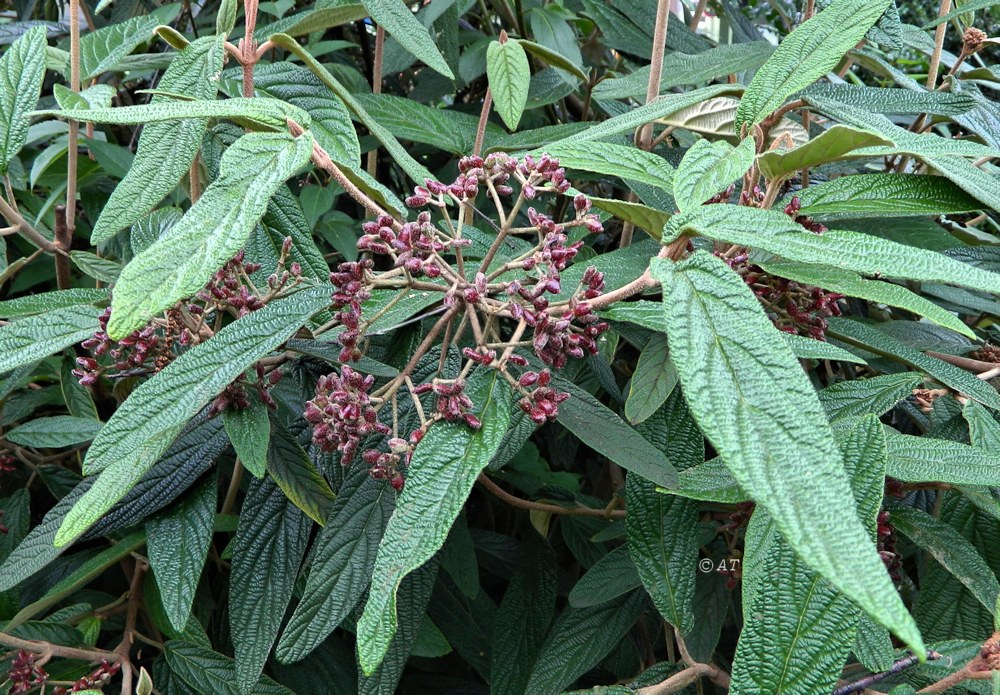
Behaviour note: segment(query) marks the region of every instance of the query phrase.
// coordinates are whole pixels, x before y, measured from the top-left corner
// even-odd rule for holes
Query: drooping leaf
[[[135,158],[128,172],[112,193],[102,209],[91,237],[93,243],[97,244],[107,240],[121,229],[136,223],[173,189],[188,170],[197,153],[208,122],[207,117],[145,124],[140,136]],[[204,37],[194,41],[173,60],[158,83],[161,89],[201,100],[209,100],[215,96],[217,88],[212,78],[221,68],[224,54],[221,37]],[[158,94],[152,97],[152,104],[171,103],[170,97]]]
[[[524,693],[555,610],[556,600],[556,570],[555,557],[550,545],[532,529],[523,541],[513,575],[498,609],[494,630],[490,690],[497,695],[520,695]]]
[[[1000,410],[1000,397],[994,388],[969,372],[932,357],[927,356],[890,336],[870,326],[851,319],[839,318],[831,321],[831,336],[875,353],[902,361],[926,372],[936,379],[960,392],[968,395],[996,410]]]
[[[288,15],[272,23],[258,29],[255,35],[262,40],[270,37],[277,33],[283,33],[290,36],[300,36],[338,26],[362,19],[368,16],[368,11],[359,3],[346,3],[327,6],[317,6],[298,13]]]
[[[673,390],[677,380],[676,370],[670,360],[667,342],[665,335],[653,335],[640,354],[630,384],[629,392],[624,409],[626,417],[630,423],[637,424],[647,419],[665,402]]]
[[[65,415],[57,415],[32,419],[6,433],[5,437],[12,442],[26,446],[38,448],[59,448],[72,446],[90,441],[96,436],[103,424],[95,419]]]
[[[304,592],[277,645],[276,656],[283,662],[299,661],[311,652],[332,633],[359,601],[368,585],[379,542],[395,505],[395,495],[385,481],[377,481],[362,467],[356,467],[342,485],[326,525],[320,530],[312,555],[311,567]]]
[[[758,157],[758,162],[761,172],[769,178],[785,178],[804,168],[834,162],[861,148],[879,146],[893,146],[892,141],[873,133],[848,126],[838,124],[833,126],[816,137],[801,145],[789,150],[772,150],[765,152]],[[842,177],[849,180],[856,177]]]
[[[993,451],[953,441],[899,434],[889,429],[887,440],[888,461],[887,474],[904,482],[941,482],[960,485],[979,485],[995,487],[1000,483],[1000,458]]]
[[[894,374],[881,375],[876,377],[839,382],[820,391],[818,395],[820,400],[831,420],[869,414],[880,416],[891,409],[898,403],[910,395],[922,379],[919,374],[904,372]]]
[[[209,281],[214,273],[241,249],[254,226],[264,214],[269,200],[281,184],[308,161],[312,151],[312,138],[306,134],[294,138],[287,134],[267,134],[253,133],[240,138],[223,156],[220,177],[211,183],[198,201],[170,231],[152,244],[125,267],[115,288],[107,334],[113,338],[121,338],[145,325],[151,317],[172,306],[179,300],[193,295]]]
[[[80,37],[80,69],[81,79],[85,81],[116,68],[125,56],[132,52],[138,45],[153,39],[153,30],[160,22],[155,16],[144,15],[104,27],[95,31],[88,32]]]
[[[941,254],[905,246],[885,239],[850,231],[832,230],[819,234],[809,232],[791,218],[778,211],[727,205],[709,205],[673,216],[664,231],[663,242],[668,243],[684,233],[694,232],[721,241],[758,248],[789,260],[831,266],[869,275],[944,282],[994,293],[1000,292],[1000,274],[992,273],[961,263]]]
[[[91,337],[99,328],[98,318],[99,310],[89,305],[73,305],[32,315],[0,327],[0,373],[4,373],[23,365],[35,362]]]
[[[193,347],[156,375],[138,387],[107,422],[89,449],[85,463],[86,471],[102,473],[93,486],[66,517],[55,540],[57,545],[63,545],[81,534],[129,490],[167,448],[186,422],[249,366],[276,347],[329,301],[329,289],[315,288],[301,291],[289,297],[273,301],[269,305],[226,326],[209,341]]]
[[[673,182],[674,199],[681,211],[698,207],[744,175],[753,163],[755,154],[755,144],[753,138],[746,138],[736,149],[724,141],[711,142],[705,139],[697,141],[685,154],[679,166]]]
[[[493,42],[489,45],[487,52],[487,73],[491,92],[497,111],[510,130],[516,130],[527,101],[530,76],[530,66],[524,49],[519,42],[507,40],[503,43]]]
[[[981,209],[982,205],[977,200],[943,177],[907,174],[859,174],[813,185],[796,193],[800,203],[802,214],[822,219],[834,219],[848,217],[901,217],[960,213]]]
[[[230,623],[235,650],[236,685],[241,693],[258,692],[255,688],[280,627],[307,547],[312,521],[293,505],[270,478],[252,481],[242,508],[233,547],[233,558],[229,605]]]
[[[176,630],[183,631],[189,621],[197,587],[207,555],[212,536],[217,501],[216,478],[211,476],[178,505],[164,515],[148,520],[145,525],[150,565],[155,576],[167,618]]]
[[[641,585],[636,566],[629,554],[628,546],[622,545],[609,552],[594,563],[578,581],[570,592],[568,598],[569,605],[579,608],[596,606],[624,595]]]
[[[736,129],[758,123],[783,104],[788,97],[815,82],[838,64],[846,52],[853,48],[879,19],[890,4],[890,0],[835,0],[828,7],[801,24],[786,37],[765,64],[758,70],[744,95],[736,116]]]
[[[330,513],[335,497],[327,481],[302,446],[292,437],[291,433],[281,428],[276,428],[272,435],[267,452],[267,470],[270,476],[290,501],[308,516],[319,524],[324,526]]]
[[[416,18],[407,4],[398,0],[365,0],[363,4],[375,22],[380,25],[409,52],[428,66],[448,79],[456,79],[428,31]]]
[[[520,38],[515,40],[527,52],[535,56],[551,67],[571,73],[581,81],[586,81],[588,77],[581,67],[568,58],[557,51],[530,40]]]
[[[359,665],[369,675],[382,662],[396,629],[396,592],[403,578],[428,560],[443,544],[478,475],[488,464],[506,432],[511,415],[512,401],[508,388],[492,372],[484,376],[474,375],[467,383],[467,390],[478,407],[482,428],[474,433],[463,424],[439,423],[431,428],[415,450],[404,490],[389,521],[377,555],[372,575],[372,589],[358,626]]]
[[[810,511],[817,505],[840,504],[851,495],[841,456],[813,388],[746,285],[722,261],[700,251],[678,265],[655,259],[650,268],[664,286],[663,307],[673,356],[692,414],[740,485],[771,514],[786,541],[809,566],[919,652],[924,649],[918,631],[886,573],[885,568],[857,515],[849,512],[819,519]],[[783,463],[791,457],[800,463],[793,471]]]
[[[227,434],[244,467],[257,478],[262,478],[266,471],[268,450],[270,435],[270,424],[267,406],[258,399],[250,397],[250,408],[238,410],[230,408],[223,411],[222,417]]]
[[[627,547],[641,581],[663,618],[683,633],[689,632],[693,626],[692,604],[694,600],[698,546],[696,529],[697,523],[697,505],[693,500],[656,493],[654,485],[638,477],[629,475],[626,480],[626,502],[628,511],[626,522]]]
[[[171,640],[165,644],[165,654],[171,670],[196,693],[212,693],[218,695],[242,695],[237,685],[236,672],[233,659],[203,646],[180,640]],[[295,695],[288,689],[264,675],[254,690],[254,695]]]
[[[36,26],[25,33],[7,49],[0,58],[0,174],[6,174],[10,162],[18,153],[25,142],[29,125],[26,114],[36,106],[40,95],[45,69],[46,31],[42,26]]]
[[[572,169],[620,177],[624,179],[642,182],[669,191],[674,175],[673,169],[661,156],[633,147],[611,143],[564,141],[562,143],[546,147],[545,151],[559,160],[561,166]]]

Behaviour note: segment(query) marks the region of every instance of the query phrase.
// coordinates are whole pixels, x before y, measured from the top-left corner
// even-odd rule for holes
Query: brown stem
[[[72,233],[67,224],[67,208],[62,205],[56,205],[54,210],[55,220],[55,243],[63,250],[68,252],[72,241]],[[55,259],[55,264],[57,288],[61,290],[70,288],[71,282],[71,271],[69,257],[64,254],[56,254]]]
[[[75,229],[77,181],[78,147],[79,121],[68,121],[67,182],[65,222],[71,238]],[[80,7],[80,0],[70,0],[70,89],[74,92],[79,92],[81,87],[80,64],[80,25],[79,21]]]
[[[384,52],[385,32],[383,26],[378,25],[376,31],[372,73],[372,90],[375,95],[381,94],[383,81],[382,76]],[[370,176],[375,177],[377,168],[378,154],[378,148],[377,146],[368,153],[366,169]]]
[[[196,203],[200,198],[202,193],[199,166],[199,161],[200,155],[196,155],[189,169],[189,192],[192,203]]]
[[[696,31],[707,6],[707,0],[699,0],[691,20],[690,27],[691,31]]]
[[[21,236],[43,251],[50,253],[64,253],[55,243],[47,239],[25,220],[21,214],[0,196],[0,214],[12,225],[16,227]]]
[[[942,51],[947,28],[947,22],[938,25],[935,31],[935,47],[931,57],[926,84],[927,90],[934,90],[936,86]],[[938,17],[942,17],[947,14],[951,9],[951,0],[941,0],[939,7]]]
[[[133,695],[132,675],[133,670],[129,655],[133,644],[138,613],[139,608],[142,602],[142,581],[149,564],[144,560],[137,560],[133,572],[130,588],[124,633],[121,641],[114,651],[117,656],[122,668],[122,680],[121,695]]]
[[[988,362],[960,356],[941,353],[933,351],[925,351],[926,355],[940,360],[969,371],[979,373],[991,371],[999,366],[997,363]]]
[[[237,496],[240,488],[244,466],[237,456],[233,469],[232,475],[220,513],[222,515],[228,515],[234,507]]]
[[[625,518],[626,512],[622,510],[597,509],[581,506],[572,508],[568,508],[550,504],[535,502],[518,497],[507,492],[487,477],[485,473],[480,473],[477,482],[498,498],[514,507],[559,515],[580,516],[589,516],[603,518]]]
[[[116,653],[97,649],[82,649],[63,646],[46,642],[25,640],[5,633],[0,632],[0,643],[12,648],[52,657],[64,658],[81,660],[90,663],[98,663],[104,660],[114,663],[118,661],[119,657]]]
[[[491,90],[487,88],[484,99],[479,121],[477,127],[473,150],[473,155],[477,156],[481,154],[486,128],[488,121],[488,117],[492,104],[492,97]]]

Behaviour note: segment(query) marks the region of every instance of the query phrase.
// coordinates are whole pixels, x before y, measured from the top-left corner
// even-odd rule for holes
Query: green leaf
[[[546,147],[545,151],[559,160],[560,165],[566,168],[614,176],[644,183],[669,191],[674,175],[674,169],[661,156],[630,146],[600,142],[565,141]]]
[[[94,305],[104,301],[108,298],[107,290],[78,288],[27,295],[4,301],[0,301],[0,316],[8,319],[42,313],[63,308]]]
[[[261,40],[268,38],[279,32],[292,36],[301,36],[363,19],[368,16],[368,12],[360,3],[348,3],[337,6],[317,6],[306,11],[290,15],[257,30],[256,36]]]
[[[791,218],[778,211],[727,205],[708,205],[672,217],[664,231],[663,242],[668,243],[684,233],[695,232],[716,240],[757,248],[793,261],[831,266],[868,275],[943,282],[1000,294],[1000,274],[984,271],[938,253],[910,247],[870,235],[841,230],[830,230],[821,234],[809,232]]]
[[[725,44],[693,55],[678,51],[672,52],[664,56],[660,82],[660,93],[677,86],[702,84],[716,78],[759,68],[775,50],[768,41],[752,41],[744,43]],[[623,77],[603,80],[597,84],[593,91],[594,98],[603,100],[645,97],[649,78],[650,66],[646,65]]]
[[[681,211],[700,206],[715,195],[725,190],[727,186],[743,176],[753,163],[756,152],[754,138],[745,138],[736,149],[724,141],[711,142],[703,139],[696,142],[685,154],[679,166],[673,182],[673,190],[674,198]]]
[[[100,421],[90,418],[65,415],[58,415],[32,419],[6,433],[5,437],[13,443],[36,448],[61,448],[77,445],[93,440],[103,425]]]
[[[539,651],[525,693],[559,693],[571,685],[575,680],[593,667],[623,640],[645,606],[645,597],[641,590],[600,605],[584,608],[567,607],[554,624]]]
[[[578,65],[562,54],[554,50],[533,41],[521,38],[512,40],[517,43],[526,51],[537,57],[546,64],[552,67],[569,72],[582,81],[585,82],[589,79],[587,75]]]
[[[743,97],[736,115],[736,129],[758,123],[783,104],[787,98],[821,78],[838,64],[846,52],[855,47],[878,20],[890,4],[890,0],[835,0],[828,7],[801,24],[786,37],[765,64],[758,70]]]
[[[850,84],[818,84],[809,88],[807,94],[816,95],[829,100],[869,110],[876,113],[889,114],[917,115],[924,113],[946,116],[955,116],[966,112],[975,107],[975,100],[970,95],[941,92],[916,91],[910,89],[869,87]]]
[[[277,46],[289,51],[301,59],[306,67],[310,69],[314,74],[342,100],[347,107],[383,145],[393,158],[412,180],[422,186],[427,178],[434,178],[426,168],[417,162],[386,128],[382,126],[378,119],[372,118],[358,100],[321,64],[294,39],[284,34],[275,34],[269,39]],[[388,3],[395,0],[383,0]]]
[[[944,384],[981,402],[996,410],[1000,410],[1000,395],[992,386],[966,371],[935,358],[927,356],[873,327],[851,319],[839,318],[830,321],[829,336],[857,346],[865,350],[884,356],[897,359],[924,371]]]
[[[593,206],[610,214],[623,221],[631,222],[636,226],[650,234],[654,239],[659,239],[665,225],[672,215],[666,212],[636,203],[608,198],[589,197]]]
[[[580,439],[583,443],[629,471],[664,487],[674,487],[677,482],[677,473],[665,456],[618,416],[580,386],[556,376],[554,380],[557,390],[570,393],[570,398],[560,405],[557,421]]]
[[[909,372],[902,372],[874,377],[840,382],[830,386],[819,392],[819,398],[831,420],[869,414],[880,416],[890,410],[910,395],[922,380],[921,375]]]
[[[577,608],[592,607],[617,598],[633,590],[641,585],[636,566],[630,556],[627,546],[623,545],[616,548],[599,559],[576,583],[568,596],[569,605]],[[649,485],[652,491],[652,485],[645,481]]]
[[[833,360],[859,364],[867,364],[864,360],[843,349],[824,341],[820,341],[806,336],[785,333],[782,337],[794,355],[800,359]]]
[[[832,692],[853,643],[860,615],[852,602],[818,574],[810,570],[782,538],[775,538],[761,561],[746,564],[744,571],[755,588],[744,610],[745,624],[740,636],[734,660],[731,692],[735,695],[750,693],[807,693]],[[883,493],[886,459],[884,435],[877,417],[868,416],[859,420],[848,432],[841,446],[862,520],[872,536]]]
[[[977,10],[993,8],[996,5],[995,0],[968,0],[962,2],[957,8],[923,25],[921,29],[929,29],[957,18]]]
[[[892,525],[899,531],[911,539],[916,545],[929,553],[970,591],[985,608],[992,613],[1000,593],[1000,586],[992,570],[969,541],[952,527],[922,511],[914,508],[894,507],[890,513]]]
[[[510,582],[498,609],[494,627],[490,688],[493,695],[521,695],[526,692],[526,687],[556,608],[556,563],[555,556],[548,542],[532,529],[526,531]]]
[[[174,629],[183,632],[192,614],[191,610],[212,537],[215,518],[217,498],[216,478],[213,474],[182,501],[165,514],[148,520],[145,525],[148,553],[166,615]]]
[[[225,38],[233,30],[236,21],[238,9],[238,4],[237,0],[222,0],[219,6],[216,18],[216,34]]]
[[[67,515],[55,540],[56,545],[64,545],[82,533],[128,491],[166,449],[185,423],[252,364],[269,353],[329,302],[329,289],[317,287],[280,299],[224,327],[212,339],[191,348],[163,370],[136,388],[105,425],[90,447],[84,465],[88,472],[104,471],[93,486]]]
[[[237,686],[236,670],[232,659],[202,646],[179,640],[172,640],[166,643],[165,655],[171,671],[178,676],[196,693],[212,693],[216,695],[242,695]],[[254,695],[295,695],[291,690],[276,683],[264,675],[254,690]]]
[[[1000,477],[1000,459],[993,451],[952,441],[899,434],[889,429],[887,444],[889,459],[887,474],[904,482],[939,482],[961,485],[980,485],[996,487]]]
[[[449,79],[454,81],[455,77],[428,31],[413,14],[408,5],[400,0],[367,0],[363,3],[374,22],[381,26],[410,53],[429,67]]]
[[[272,480],[266,479],[252,481],[242,508],[233,547],[229,605],[230,627],[235,649],[236,684],[240,692],[246,694],[254,692],[286,611],[310,537],[311,520],[292,504]]]
[[[287,430],[279,428],[272,434],[267,454],[267,471],[289,500],[307,515],[319,524],[324,526],[330,513],[335,496],[329,484],[319,471],[313,461],[304,449]]]
[[[80,76],[82,81],[87,81],[103,73],[111,71],[119,65],[124,57],[131,53],[140,44],[153,39],[153,31],[160,22],[155,16],[143,15],[87,33],[80,37]]]
[[[467,391],[479,410],[482,429],[473,432],[463,424],[440,422],[431,428],[415,450],[404,489],[381,542],[372,574],[372,588],[358,627],[359,665],[366,674],[371,674],[383,660],[396,629],[396,592],[403,578],[428,560],[443,544],[476,479],[500,445],[511,417],[512,399],[508,387],[491,371],[485,375],[478,371],[467,383]]]
[[[115,288],[107,334],[113,338],[121,338],[142,327],[155,315],[197,292],[211,279],[212,275],[242,248],[254,226],[266,211],[268,202],[280,186],[310,159],[313,141],[310,135],[304,134],[294,138],[287,134],[251,133],[240,138],[223,154],[220,176],[208,186],[201,197],[175,226],[126,265]]]
[[[654,485],[638,477],[629,475],[626,479],[626,503],[628,511],[626,518],[627,547],[643,585],[664,619],[683,633],[689,632],[693,626],[694,617],[692,606],[694,600],[698,551],[697,522],[697,503],[689,499],[664,495],[657,492]],[[685,479],[682,471],[680,478]]]
[[[893,142],[885,138],[867,131],[839,124],[833,126],[808,142],[790,150],[770,150],[761,154],[757,159],[761,172],[770,179],[787,178],[802,169],[840,160],[861,148],[877,146],[892,146]],[[836,180],[852,179],[857,177],[848,176]],[[801,193],[809,192],[808,188]]]
[[[92,306],[76,305],[35,314],[0,327],[0,373],[4,373],[22,365],[33,363],[91,337],[99,329],[98,316],[99,311]]]
[[[949,214],[974,211],[983,208],[977,199],[943,177],[908,174],[876,174],[845,176],[810,186],[797,192],[801,207],[801,214],[822,219],[834,219],[848,217],[901,217]],[[788,197],[783,203],[790,202]]]
[[[48,110],[31,112],[31,116],[51,116],[86,122],[122,125],[133,125],[189,119],[223,118],[281,132],[287,132],[287,120],[291,118],[306,129],[312,122],[307,112],[286,102],[270,99],[233,98],[222,100],[168,100],[151,104],[99,109]]]
[[[678,94],[668,94],[660,97],[654,101],[591,126],[585,130],[550,144],[549,148],[561,147],[569,143],[576,143],[603,140],[611,136],[631,131],[645,124],[699,103],[709,98],[729,93],[738,92],[743,88],[732,85],[716,85]]]
[[[44,27],[37,26],[30,29],[9,47],[0,58],[0,174],[6,174],[9,163],[18,153],[26,141],[29,123],[26,114],[36,106],[40,95],[45,72],[46,31]]]
[[[925,317],[944,327],[972,338],[976,337],[971,329],[952,313],[945,310],[936,304],[900,285],[874,280],[867,280],[854,273],[837,269],[806,264],[784,262],[762,263],[767,273],[799,282],[823,287],[828,290],[846,295],[905,309]]]
[[[238,410],[230,408],[223,411],[223,420],[226,431],[236,453],[245,468],[257,478],[263,477],[266,471],[268,450],[270,435],[270,424],[267,406],[258,399],[251,397],[249,408]]]
[[[122,266],[117,262],[101,258],[95,254],[86,251],[72,250],[69,253],[70,260],[85,274],[102,282],[111,283],[116,282],[120,274]]]
[[[625,415],[629,422],[634,425],[646,420],[665,402],[675,387],[677,380],[676,369],[670,361],[666,335],[653,335],[640,354],[630,383],[629,392],[624,408]]]
[[[64,401],[71,415],[82,418],[98,421],[99,417],[94,401],[88,389],[80,384],[78,378],[72,372],[76,369],[75,352],[66,355],[60,364],[60,387]]]
[[[497,112],[510,130],[516,130],[527,101],[528,89],[531,74],[526,52],[519,42],[507,40],[503,43],[493,42],[487,48],[487,72],[489,84]]]
[[[373,479],[364,465],[352,469],[340,488],[327,523],[319,532],[312,555],[311,567],[302,596],[277,645],[276,654],[280,661],[287,663],[301,660],[320,645],[340,624],[355,606],[368,587],[379,543],[395,504],[395,494],[386,482]]]
[[[161,200],[175,188],[179,180],[187,173],[198,151],[208,122],[207,117],[144,124],[140,135],[135,158],[128,172],[107,200],[94,227],[91,240],[95,245],[106,241],[123,228],[138,222]],[[160,88],[201,100],[209,100],[215,96],[217,89],[213,76],[221,70],[224,53],[221,37],[205,37],[196,40],[175,57],[159,81]],[[151,104],[175,104],[175,100],[163,95],[153,95]]]
[[[692,414],[740,485],[770,513],[787,542],[808,565],[921,654],[924,650],[918,630],[886,573],[885,568],[857,515],[849,512],[819,518],[812,512],[817,506],[843,509],[843,499],[850,499],[850,487],[832,433],[811,384],[748,287],[722,261],[701,251],[677,265],[656,258],[651,265],[654,276],[661,280],[664,289],[663,306],[672,353]],[[798,462],[794,470],[787,468],[788,459]]]
[[[934,157],[924,157],[925,162],[957,185],[963,190],[984,203],[992,209],[996,209],[1000,204],[1000,181],[996,177],[985,172],[964,158],[953,156],[938,156]]]

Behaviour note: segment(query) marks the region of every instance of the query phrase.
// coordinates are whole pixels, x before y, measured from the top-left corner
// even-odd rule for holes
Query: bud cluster
[[[52,691],[52,695],[63,695],[95,689],[99,689],[108,684],[112,678],[120,672],[122,666],[118,662],[110,663],[105,659],[94,671],[80,678],[70,687],[59,686]]]
[[[517,383],[521,390],[526,394],[518,403],[518,407],[529,416],[533,423],[540,425],[548,421],[554,421],[558,413],[558,405],[569,398],[569,393],[560,392],[550,387],[551,373],[547,368],[540,372],[530,371],[524,372],[520,377]],[[530,392],[529,387],[534,387]]]
[[[374,384],[374,377],[363,375],[344,365],[339,374],[334,372],[320,378],[316,385],[316,396],[305,404],[304,418],[314,426],[312,441],[324,451],[341,453],[341,461],[345,465],[352,461],[361,442],[371,434],[390,434],[390,428],[377,420],[377,412],[368,393]]]
[[[254,366],[257,379],[251,383],[243,373],[212,400],[208,410],[208,416],[213,417],[227,410],[238,411],[248,410],[252,405],[251,392],[267,407],[274,409],[278,406],[270,393],[270,388],[278,383],[284,375],[280,369],[274,369],[267,374],[263,365],[257,362]]]
[[[896,535],[895,530],[891,523],[889,510],[881,510],[877,519],[877,549],[894,583],[899,584],[902,580],[902,565],[901,558],[896,549]]]
[[[49,677],[42,667],[35,664],[36,655],[28,651],[21,649],[14,655],[7,677],[11,684],[9,691],[10,695],[18,695],[28,692],[34,688],[43,685]]]

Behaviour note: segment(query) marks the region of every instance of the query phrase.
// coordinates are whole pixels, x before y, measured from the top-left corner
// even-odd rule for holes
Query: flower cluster
[[[877,549],[894,583],[899,584],[902,580],[902,562],[896,548],[896,534],[890,520],[890,514],[888,510],[881,510],[877,519]]]
[[[79,368],[72,372],[84,386],[95,385],[100,376],[114,369],[113,377],[140,375],[160,371],[175,358],[174,348],[176,344],[185,345],[190,342],[190,333],[180,320],[179,312],[175,310],[166,311],[166,318],[161,322],[154,322],[118,341],[111,340],[107,334],[107,326],[112,310],[107,307],[98,318],[99,328],[92,338],[83,341],[80,346],[90,351],[92,357],[79,357],[76,361]],[[97,359],[108,355],[110,360],[103,363]]]
[[[332,307],[336,312],[335,317],[344,329],[339,335],[337,339],[342,347],[339,358],[342,363],[359,359],[361,354],[358,344],[361,334],[362,309],[361,304],[371,296],[367,283],[366,272],[373,268],[373,263],[369,258],[359,261],[341,263],[336,270],[330,273],[329,279],[335,290],[332,296]]]
[[[117,662],[113,663],[103,660],[100,665],[92,672],[80,678],[70,687],[59,686],[52,691],[52,695],[64,695],[96,689],[99,689],[108,684],[112,678],[116,676],[121,670],[121,665]]]
[[[540,372],[528,371],[523,373],[518,380],[518,386],[527,394],[518,402],[518,406],[536,424],[543,424],[547,421],[554,421],[558,413],[558,405],[569,398],[569,394],[557,391],[549,386],[551,379],[551,372],[547,369]],[[530,391],[526,391],[530,387],[535,387]]]
[[[970,353],[970,358],[993,363],[1000,363],[1000,346],[996,346],[991,344],[987,344],[982,347]]]
[[[35,664],[36,655],[25,650],[19,650],[13,658],[7,677],[11,684],[9,695],[19,695],[27,692],[36,687],[43,685],[48,678],[48,674],[42,667]]]
[[[345,465],[351,462],[361,442],[371,434],[390,434],[390,428],[377,420],[377,412],[368,394],[374,383],[374,377],[363,375],[344,365],[339,374],[335,372],[322,377],[317,381],[315,398],[305,403],[304,418],[313,425],[313,442],[326,452],[338,451],[342,454],[341,462]]]

